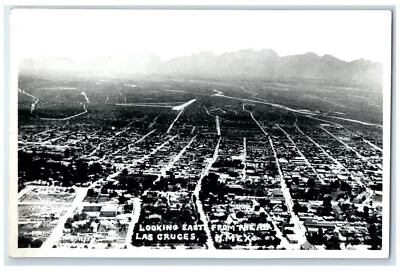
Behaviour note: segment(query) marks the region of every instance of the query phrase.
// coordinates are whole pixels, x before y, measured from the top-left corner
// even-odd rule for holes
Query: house
[[[88,204],[83,206],[82,212],[100,212],[102,208],[102,205],[100,204]]]
[[[100,211],[100,216],[107,217],[115,217],[117,214],[118,209],[118,205],[103,205]]]

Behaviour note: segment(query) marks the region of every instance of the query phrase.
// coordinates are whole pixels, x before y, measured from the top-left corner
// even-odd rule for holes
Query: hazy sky
[[[383,62],[390,54],[390,13],[386,11],[190,11],[93,10],[14,10],[11,14],[11,22],[12,48],[19,57],[53,56],[68,57],[77,61],[94,58],[99,56],[125,55],[137,52],[153,52],[166,60],[178,56],[187,55],[201,51],[212,51],[216,54],[243,49],[255,49],[270,48],[275,50],[280,56],[305,53],[312,51],[319,55],[330,54],[347,61],[362,58]]]

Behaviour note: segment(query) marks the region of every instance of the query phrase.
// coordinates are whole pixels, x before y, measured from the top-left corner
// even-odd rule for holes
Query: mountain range
[[[311,52],[303,54],[286,56],[280,56],[272,49],[254,50],[248,49],[216,55],[211,52],[201,52],[187,56],[179,57],[166,61],[154,54],[148,53],[139,53],[122,57],[102,57],[77,63],[67,58],[46,57],[23,59],[19,64],[19,74],[44,75],[67,74],[94,75],[157,75],[177,77],[182,76],[191,77],[261,79],[266,80],[315,80],[327,83],[333,83],[345,85],[365,85],[382,86],[383,64],[362,59],[347,62],[330,55],[319,56]]]

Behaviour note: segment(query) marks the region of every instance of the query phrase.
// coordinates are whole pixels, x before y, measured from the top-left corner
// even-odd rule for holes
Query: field
[[[342,117],[380,124],[382,123],[382,95],[381,90],[360,88],[351,88],[343,86],[328,86],[317,83],[311,84],[287,82],[252,81],[234,80],[227,82],[201,79],[193,80],[171,80],[166,79],[154,80],[147,79],[137,80],[112,79],[107,78],[99,82],[98,80],[84,79],[80,81],[65,81],[20,80],[20,88],[40,99],[32,117],[29,112],[32,101],[27,95],[19,94],[20,113],[22,117],[35,118],[53,116],[51,117],[69,116],[82,112],[82,102],[87,104],[89,118],[100,117],[101,112],[106,112],[108,118],[113,115],[119,117],[138,111],[144,114],[147,110],[157,115],[157,108],[131,107],[118,107],[113,104],[120,103],[183,103],[192,99],[197,99],[198,109],[203,110],[203,106],[221,108],[222,116],[237,115],[241,101],[218,96],[218,92],[228,96],[247,99],[253,101],[274,103],[298,110],[306,110],[317,113],[329,120],[333,119],[327,116]],[[190,115],[195,115],[198,110],[193,110]],[[88,98],[88,103],[82,93],[86,94]],[[231,108],[236,111],[225,110]],[[164,112],[168,110],[158,108]],[[68,86],[72,89],[64,89]],[[83,114],[84,119],[88,116]]]
[[[48,191],[41,188],[36,188],[34,189],[28,193],[22,196],[19,200],[22,203],[40,203],[44,204],[67,203],[71,203],[74,199],[76,195],[75,193],[70,193],[67,189],[59,188],[54,191],[48,192]]]
[[[18,227],[19,247],[26,247],[26,245],[30,239],[31,247],[34,240],[40,244],[39,246],[50,236],[54,228],[57,226],[59,218],[64,214],[66,210],[69,206],[64,204],[63,205],[57,204],[51,204],[53,205],[45,204],[18,204]],[[26,241],[19,241],[24,240]]]

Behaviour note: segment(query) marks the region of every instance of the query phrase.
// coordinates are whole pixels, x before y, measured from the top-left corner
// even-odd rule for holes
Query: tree
[[[272,245],[274,246],[275,250],[279,244],[280,246],[281,240],[281,239],[277,237],[275,237],[272,242]]]
[[[31,242],[31,247],[34,248],[40,248],[43,242],[43,241],[39,239],[35,239],[35,240]]]
[[[66,149],[64,152],[64,157],[68,158],[70,155],[70,150],[71,149],[67,148]]]
[[[293,206],[293,211],[296,215],[301,209],[301,206],[297,200],[295,200]]]
[[[315,179],[314,178],[310,178],[309,180],[308,178],[307,185],[309,188],[314,188],[315,186]]]
[[[258,199],[260,200],[258,201],[261,207],[265,207],[263,208],[269,207],[270,201],[270,199],[260,198],[262,199]]]
[[[79,214],[79,220],[86,220],[88,216],[87,213],[83,212]]]
[[[91,187],[89,190],[88,188],[87,195],[89,197],[94,197],[94,191]]]
[[[352,187],[351,186],[348,182],[344,181],[342,181],[341,184],[341,190],[344,191],[351,191]]]
[[[327,241],[325,245],[325,248],[328,250],[340,250],[340,242],[339,237],[337,233],[336,233],[331,236],[330,237]]]
[[[118,198],[119,204],[124,204],[126,201],[127,200],[125,196],[123,195],[122,195]]]
[[[18,248],[29,248],[30,245],[32,241],[32,238],[23,236],[18,236]]]
[[[90,167],[91,174],[92,173],[102,173],[102,169],[103,171],[101,164],[97,162],[93,163]]]
[[[71,222],[68,222],[68,221],[64,224],[64,228],[69,229],[73,228],[72,227],[72,226]]]
[[[126,204],[125,203],[124,208],[125,213],[130,213],[132,210],[132,205]]]
[[[74,222],[75,221],[79,221],[80,217],[79,214],[75,214],[73,217]]]
[[[88,165],[87,163],[80,160],[77,160],[76,167],[76,179],[81,180],[85,180],[87,179],[88,171]]]
[[[272,237],[270,236],[266,236],[265,235],[264,240],[263,242],[264,246],[268,247],[274,244],[274,240],[276,240]]]
[[[318,231],[316,243],[317,245],[321,245],[324,241],[324,232],[322,228],[319,228]]]
[[[375,250],[382,246],[382,239],[379,235],[377,226],[374,223],[369,226],[368,231],[370,239],[368,243],[371,245],[371,249]]]
[[[368,206],[364,206],[363,209],[363,214],[365,219],[368,220],[369,216],[369,207]]]
[[[282,200],[281,207],[284,212],[286,212],[288,208],[287,207],[286,205]]]
[[[238,211],[236,214],[236,217],[239,219],[243,218],[245,215],[242,211]]]
[[[330,196],[323,198],[322,210],[322,214],[325,215],[330,215],[333,209],[332,210],[332,205],[331,200],[332,202],[332,197]]]
[[[258,189],[255,194],[256,197],[263,197],[265,195],[263,190],[259,189]]]
[[[101,189],[101,194],[108,194],[108,190],[104,185]]]
[[[379,250],[381,248],[382,244],[382,238],[378,236],[374,236],[370,239],[369,243],[371,246],[371,250]]]

